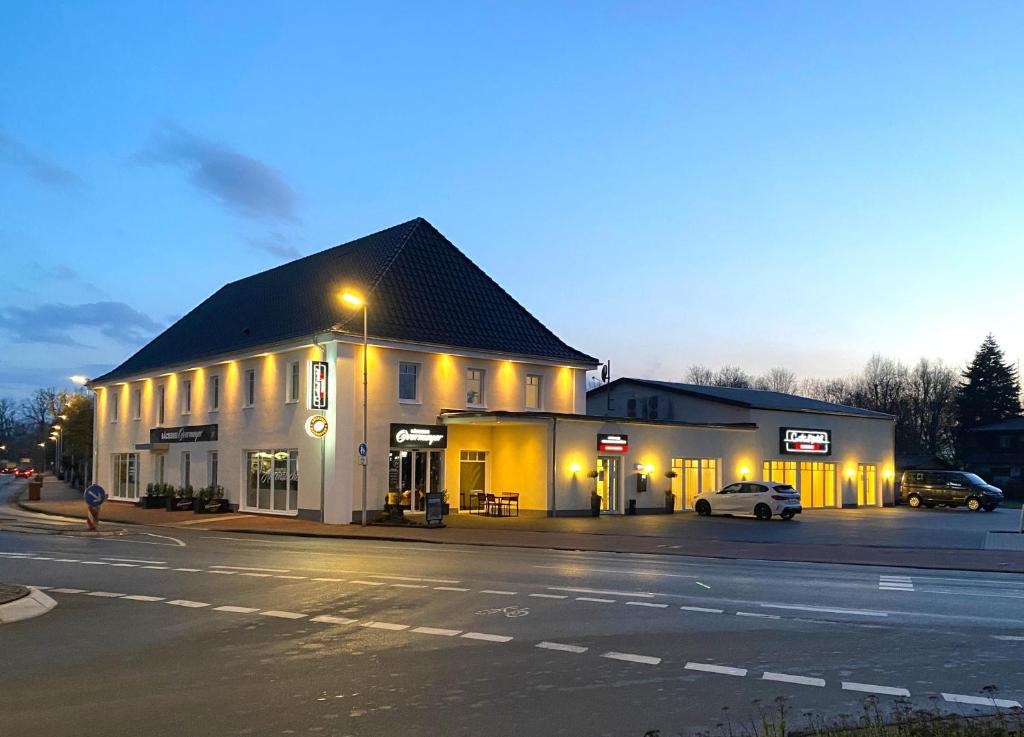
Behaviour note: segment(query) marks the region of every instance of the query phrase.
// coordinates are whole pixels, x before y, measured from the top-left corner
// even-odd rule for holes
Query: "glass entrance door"
[[[619,471],[619,457],[599,457],[597,464],[598,475],[596,481],[597,492],[601,499],[601,511],[613,513],[618,512],[620,503],[619,498],[620,494]]]
[[[425,508],[425,496],[427,492],[442,491],[443,453],[438,450],[392,450],[389,457],[389,490],[398,492],[400,506],[405,510],[413,512],[423,512]]]
[[[858,464],[858,506],[875,506],[877,503],[876,491],[877,487],[877,479],[876,466],[873,464]]]

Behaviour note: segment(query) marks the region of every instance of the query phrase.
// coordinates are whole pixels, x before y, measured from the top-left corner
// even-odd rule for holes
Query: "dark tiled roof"
[[[1015,417],[1000,422],[983,425],[970,428],[969,432],[1017,431],[1024,431],[1024,417]]]
[[[623,377],[603,386],[596,388],[587,393],[600,392],[607,387],[620,382],[629,382],[736,406],[754,409],[827,413],[866,417],[891,419],[891,415],[871,410],[831,403],[795,395],[763,390],[699,385]]]
[[[345,288],[361,291],[369,303],[368,330],[372,337],[594,365],[598,361],[561,341],[422,217],[225,285],[114,370],[92,381],[101,383],[162,368],[303,337],[334,328],[362,335],[362,311],[346,309],[337,296]]]

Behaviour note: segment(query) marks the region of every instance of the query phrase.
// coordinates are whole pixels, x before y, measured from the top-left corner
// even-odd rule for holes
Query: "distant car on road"
[[[760,520],[770,520],[774,514],[787,521],[802,512],[799,492],[790,485],[765,481],[756,482],[740,482],[729,485],[716,492],[705,492],[696,497],[694,508],[698,515],[705,516],[713,514],[738,515],[751,515]]]
[[[0,475],[10,475],[15,474],[16,468],[12,466],[5,466],[2,468],[0,468]]]
[[[957,471],[937,470],[904,471],[901,481],[901,499],[909,506],[913,508],[925,507],[930,508],[940,505],[953,508],[963,505],[972,511],[994,511],[1005,498],[1000,489],[987,483],[976,474]]]
[[[15,469],[14,474],[15,478],[24,478],[28,479],[33,477],[35,474],[35,469],[32,467],[20,467]]]

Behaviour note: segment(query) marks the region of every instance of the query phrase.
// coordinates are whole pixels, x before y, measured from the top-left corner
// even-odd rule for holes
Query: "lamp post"
[[[367,304],[363,298],[351,292],[344,292],[341,298],[345,303],[353,308],[361,307],[363,315],[363,338],[362,361],[363,387],[363,413],[362,444],[366,447],[368,432],[368,368],[367,359],[368,337],[368,315]],[[368,462],[366,457],[361,456],[362,476],[361,527],[366,525],[367,505],[367,474]]]
[[[95,472],[95,463],[97,451],[96,442],[96,429],[97,425],[96,410],[96,395],[95,390],[90,393],[89,398],[92,410],[92,437],[91,450],[88,459],[85,464],[85,471],[82,477],[83,485],[88,486],[91,479],[92,472]],[[88,376],[77,374],[69,377],[70,381],[80,388],[83,393],[89,381]]]

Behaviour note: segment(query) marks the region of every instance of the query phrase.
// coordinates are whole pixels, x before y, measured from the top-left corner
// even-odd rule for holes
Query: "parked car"
[[[916,470],[904,472],[901,481],[901,499],[909,506],[913,508],[925,507],[930,508],[940,505],[953,508],[964,505],[972,511],[993,511],[1004,499],[1002,491],[998,488],[987,483],[976,474],[958,471],[936,470]]]
[[[799,492],[791,485],[765,481],[743,482],[731,484],[716,492],[706,492],[698,495],[695,500],[694,509],[701,517],[713,514],[740,515],[752,515],[760,520],[769,520],[774,514],[787,521],[802,512]]]
[[[35,469],[31,467],[18,467],[14,472],[14,476],[17,478],[23,478],[28,479],[32,478],[35,474]]]
[[[16,468],[12,466],[5,466],[2,468],[0,468],[0,475],[10,475],[15,473]]]

